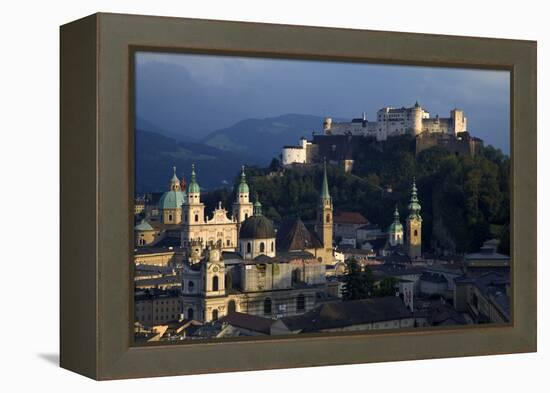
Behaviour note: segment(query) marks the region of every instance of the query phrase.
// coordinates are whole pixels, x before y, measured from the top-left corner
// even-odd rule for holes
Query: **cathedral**
[[[317,305],[317,300],[326,295],[326,264],[333,262],[332,236],[332,218],[333,208],[328,186],[325,165],[315,231],[310,231],[300,219],[286,220],[276,233],[273,222],[263,215],[261,202],[257,199],[253,205],[249,200],[249,190],[243,168],[237,190],[232,219],[227,219],[224,211],[219,223],[201,222],[204,207],[200,208],[200,194],[191,201],[190,196],[200,189],[190,187],[196,181],[194,171],[188,190],[188,199],[183,208],[182,240],[188,247],[188,254],[183,264],[182,279],[182,309],[184,318],[206,322],[213,321],[234,311],[271,318],[280,318],[299,314],[309,311]],[[209,237],[199,236],[200,231],[194,231],[193,220],[189,223],[186,211],[199,216],[197,227],[203,226],[202,231],[210,231],[208,225],[220,225],[223,218],[232,223],[233,229],[239,234],[229,238],[217,231],[211,231],[220,235]],[[237,239],[234,244],[227,240]],[[202,246],[206,238],[206,249]]]

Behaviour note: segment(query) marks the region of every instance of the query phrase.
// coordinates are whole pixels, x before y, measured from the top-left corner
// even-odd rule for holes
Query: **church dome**
[[[262,239],[275,238],[276,235],[274,230],[272,221],[262,215],[253,215],[245,220],[242,224],[239,234],[239,239]]]
[[[392,222],[392,223],[389,227],[388,232],[392,233],[399,232],[403,232],[403,227],[401,223],[399,222]]]
[[[168,191],[163,194],[160,199],[158,205],[159,209],[174,209],[181,208],[185,200],[185,193],[181,191]]]
[[[141,220],[140,224],[137,225],[133,228],[137,231],[153,231],[154,229],[149,223],[147,220],[143,219],[144,220]]]

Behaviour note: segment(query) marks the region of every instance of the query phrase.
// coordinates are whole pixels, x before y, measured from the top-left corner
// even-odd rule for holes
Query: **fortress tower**
[[[406,230],[407,228],[407,236],[408,254],[411,259],[417,258],[421,256],[421,237],[422,219],[420,215],[421,206],[419,203],[417,195],[417,190],[415,180],[413,181],[411,196],[410,202],[408,206],[409,210],[409,215],[407,219]]]
[[[415,136],[419,135],[422,132],[423,128],[423,121],[422,123],[423,117],[423,111],[418,102],[417,100],[413,108],[411,108],[411,121],[412,135]]]

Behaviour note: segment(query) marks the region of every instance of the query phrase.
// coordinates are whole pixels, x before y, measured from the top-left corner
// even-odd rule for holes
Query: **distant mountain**
[[[136,190],[138,194],[149,192],[166,191],[172,174],[172,167],[177,166],[177,174],[180,179],[184,174],[186,181],[189,181],[192,163],[196,164],[197,179],[202,189],[213,189],[231,185],[243,164],[249,165],[258,163],[257,159],[246,154],[229,152],[199,143],[177,141],[173,138],[162,135],[158,132],[145,131],[140,129],[136,129],[135,145],[136,157]]]
[[[229,127],[215,131],[206,136],[201,142],[221,150],[251,155],[257,157],[260,162],[265,164],[270,162],[272,158],[279,157],[283,145],[296,145],[302,136],[310,139],[312,131],[320,132],[322,129],[323,117],[310,115],[294,114],[286,114],[280,116],[262,119],[249,119],[243,120]]]
[[[144,130],[157,133],[175,139],[176,141],[197,142],[197,140],[195,137],[191,136],[184,132],[169,131],[162,128],[142,117],[136,116],[136,121],[135,128],[139,130]]]

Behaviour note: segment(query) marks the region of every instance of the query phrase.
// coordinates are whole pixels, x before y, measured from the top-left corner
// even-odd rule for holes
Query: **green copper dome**
[[[149,223],[147,220],[143,219],[144,220],[141,220],[140,224],[137,225],[133,228],[137,231],[153,231],[154,229]]]
[[[160,199],[158,205],[159,209],[176,209],[181,207],[185,201],[186,196],[184,192],[180,191],[168,191],[163,194]]]
[[[237,192],[240,194],[249,193],[249,188],[246,182],[246,177],[244,169],[244,166],[242,166],[242,171],[240,177],[240,182],[238,186]]]
[[[399,213],[397,207],[397,205],[394,212],[394,220],[390,226],[389,225],[388,232],[390,233],[403,232],[403,227],[400,221],[399,217]]]
[[[200,189],[199,185],[196,180],[196,178],[195,167],[193,163],[192,166],[191,178],[188,188],[188,193],[200,193]]]

